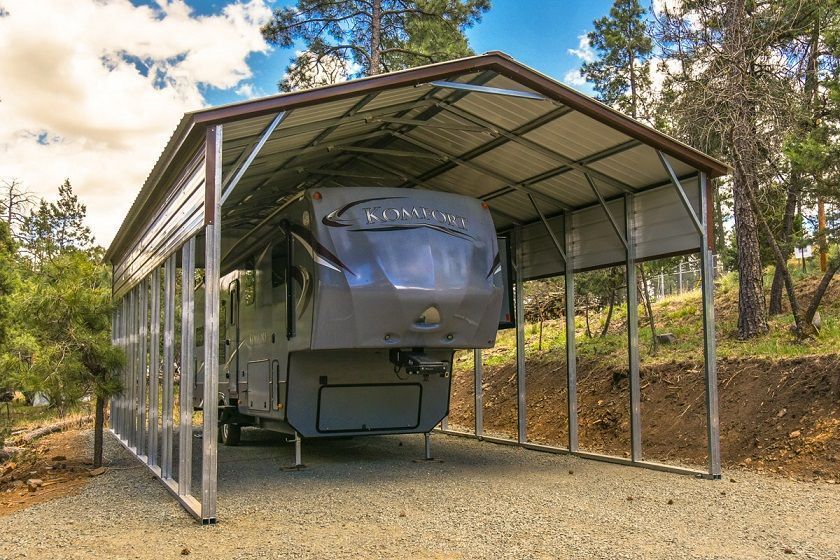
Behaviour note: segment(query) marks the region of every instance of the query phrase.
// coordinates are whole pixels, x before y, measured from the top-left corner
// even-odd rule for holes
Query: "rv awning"
[[[223,266],[226,247],[271,225],[271,217],[278,207],[305,188],[336,186],[401,186],[459,193],[486,200],[500,232],[521,226],[525,279],[559,273],[565,270],[541,221],[540,213],[561,232],[565,215],[571,222],[575,271],[624,262],[626,245],[625,203],[632,198],[633,238],[638,260],[698,250],[697,216],[710,211],[710,196],[703,196],[704,179],[727,174],[728,166],[521,64],[502,53],[494,53],[188,113],[182,119],[136,199],[105,257],[115,265],[115,292],[123,292],[204,225],[205,134],[210,126],[223,124],[222,177],[224,203],[222,208]],[[694,220],[685,208],[689,203],[695,212]],[[623,228],[624,240],[616,233]]]

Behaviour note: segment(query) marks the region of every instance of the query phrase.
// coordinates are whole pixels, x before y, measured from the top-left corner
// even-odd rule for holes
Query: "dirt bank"
[[[727,467],[738,466],[809,480],[840,480],[840,354],[776,360],[753,358],[719,360],[718,367],[720,398],[722,459]],[[703,394],[703,372],[701,364],[676,362],[641,368],[642,410],[644,458],[699,466],[705,463],[705,404]],[[578,387],[580,443],[582,449],[625,456],[629,450],[628,384],[625,371],[589,362],[578,365]],[[526,370],[528,440],[564,446],[567,426],[565,363],[554,359],[529,360]],[[485,431],[510,437],[516,434],[516,386],[514,365],[484,368],[484,413]],[[450,424],[467,428],[473,425],[473,381],[471,373],[454,374]]]

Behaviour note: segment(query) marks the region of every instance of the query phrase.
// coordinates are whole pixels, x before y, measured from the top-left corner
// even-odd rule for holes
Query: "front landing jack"
[[[443,462],[433,458],[431,453],[430,434],[429,432],[424,433],[424,448],[425,458],[421,460],[416,458],[413,462],[419,463],[420,462]]]
[[[306,465],[302,463],[301,442],[301,438],[299,433],[295,431],[294,436],[294,440],[295,448],[295,455],[294,464],[283,469],[289,471],[295,471],[304,469]]]

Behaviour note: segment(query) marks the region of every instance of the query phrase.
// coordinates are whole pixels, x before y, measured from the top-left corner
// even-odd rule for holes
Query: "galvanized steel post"
[[[128,359],[129,366],[128,369],[128,428],[126,432],[126,439],[131,449],[136,451],[136,431],[137,426],[135,397],[136,393],[136,381],[137,367],[136,360],[137,354],[136,350],[137,344],[137,291],[134,287],[129,293],[129,317],[128,326],[129,330]]]
[[[637,284],[634,228],[635,228],[633,195],[626,194],[624,200],[626,252],[627,305],[628,313],[628,344],[630,407],[631,447],[631,461],[636,462],[642,461],[640,375],[639,340],[638,327],[638,288]]]
[[[206,139],[206,186],[207,192],[205,207],[205,266],[204,355],[202,473],[201,515],[204,522],[214,522],[216,515],[217,487],[218,390],[219,366],[220,253],[221,239],[221,184],[223,128],[219,125],[208,129]]]
[[[151,317],[149,378],[149,432],[147,456],[149,465],[158,466],[158,458],[159,406],[160,402],[159,395],[160,333],[160,267],[156,267],[152,272],[150,281]]]
[[[527,440],[526,425],[526,381],[524,328],[525,330],[523,283],[522,231],[520,227],[516,227],[514,236],[516,261],[515,270],[515,302],[516,324],[516,367],[517,389],[517,441],[524,444]]]
[[[707,436],[708,468],[709,474],[712,478],[720,478],[721,474],[720,439],[718,389],[716,362],[714,311],[714,256],[712,252],[709,231],[710,222],[707,208],[710,203],[706,173],[700,173],[700,194],[703,229],[701,253],[703,325],[704,335],[704,373],[706,390]]]
[[[572,233],[573,218],[571,212],[566,212],[563,218],[564,226],[565,270],[564,274],[565,284],[565,317],[566,339],[567,383],[568,448],[570,452],[577,452],[579,444],[579,430],[577,408],[576,343],[575,310],[575,292],[573,258]]]
[[[475,435],[479,437],[483,436],[483,370],[482,353],[481,349],[474,349],[474,425]]]
[[[165,261],[164,284],[164,345],[162,395],[162,433],[161,456],[161,477],[165,479],[172,479],[173,447],[174,370],[175,316],[176,266],[177,255],[173,254]]]
[[[138,333],[139,339],[138,350],[139,354],[137,382],[138,392],[138,421],[139,425],[137,441],[137,454],[142,456],[147,454],[147,439],[148,435],[146,405],[146,382],[148,370],[147,350],[148,320],[148,278],[143,278],[138,287]]]
[[[181,296],[182,300],[181,321],[181,354],[179,394],[180,410],[179,445],[178,492],[182,497],[191,494],[192,464],[192,428],[194,357],[194,285],[195,269],[194,265],[195,245],[195,237],[191,237],[182,248],[182,289]]]

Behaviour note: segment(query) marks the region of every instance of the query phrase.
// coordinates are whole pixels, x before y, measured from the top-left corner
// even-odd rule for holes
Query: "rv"
[[[503,304],[507,272],[502,266],[507,254],[497,236],[487,203],[464,196],[419,189],[345,187],[306,190],[285,204],[259,239],[253,238],[228,250],[222,261],[238,263],[221,278],[219,407],[220,439],[226,446],[238,444],[243,426],[255,426],[306,438],[430,432],[448,413],[454,350],[493,347]],[[195,395],[201,395],[202,367],[197,363]],[[197,324],[203,325],[201,300],[196,302]],[[199,332],[196,345],[204,345]]]

